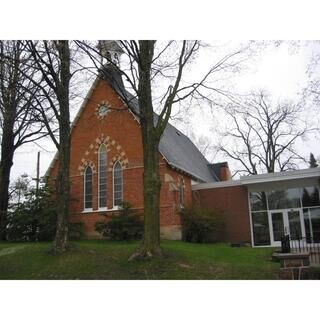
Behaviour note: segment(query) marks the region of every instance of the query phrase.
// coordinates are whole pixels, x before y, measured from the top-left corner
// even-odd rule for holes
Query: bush
[[[224,230],[224,223],[222,217],[221,211],[215,210],[210,210],[198,207],[194,207],[190,208],[185,208],[181,210],[182,224],[182,240],[187,242],[200,243],[206,243],[215,242],[220,241]]]
[[[56,216],[54,203],[51,199],[48,189],[44,188],[40,188],[37,197],[35,188],[30,188],[25,195],[25,201],[11,206],[8,215],[7,239],[11,241],[49,241],[53,240],[56,230]]]
[[[111,217],[110,221],[106,222],[97,222],[95,226],[96,230],[105,237],[112,240],[130,240],[141,239],[143,234],[143,222],[139,216],[132,212],[131,205],[125,202],[122,205],[121,214],[117,215]]]
[[[70,241],[71,240],[79,240],[83,238],[84,236],[84,225],[82,222],[78,222],[76,223],[69,223],[69,228],[68,233]]]

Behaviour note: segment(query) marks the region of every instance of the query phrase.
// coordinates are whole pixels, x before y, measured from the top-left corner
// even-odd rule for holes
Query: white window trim
[[[89,167],[91,168],[92,176],[92,188],[93,186],[93,170],[91,166],[89,165],[88,165],[85,170],[84,173],[83,186],[84,184],[83,193],[84,191],[83,196],[83,208],[84,208],[83,212],[90,212],[94,209],[92,207],[90,208],[86,208],[86,172]],[[93,187],[92,190],[93,192]],[[92,196],[93,198],[93,193]],[[93,205],[93,200],[92,203]]]
[[[113,194],[113,208],[118,208],[114,210],[119,210],[120,206],[116,206],[115,203],[115,198],[114,181],[114,169],[116,164],[119,163],[121,167],[121,186],[122,202],[123,200],[123,169],[121,164],[120,161],[116,161],[113,166],[112,172],[113,178],[112,190]]]
[[[279,245],[275,243],[273,236],[272,227],[272,220],[271,216],[272,212],[281,212],[286,214],[290,210],[299,211],[300,219],[302,216],[301,225],[301,230],[306,236],[305,230],[305,226],[303,220],[303,210],[308,208],[308,215],[310,221],[310,209],[315,208],[320,208],[320,206],[304,207],[302,199],[303,196],[301,191],[300,194],[300,207],[293,208],[273,209],[269,209],[269,202],[268,198],[270,191],[264,190],[263,191],[266,195],[266,210],[258,210],[252,211],[251,208],[250,193],[258,191],[253,190],[248,190],[247,194],[247,198],[249,210],[250,225],[251,237],[251,243],[253,248],[274,247]],[[268,218],[269,229],[270,241],[270,245],[265,245],[261,246],[259,245],[255,245],[254,240],[254,234],[252,217],[252,213],[256,212],[267,212]],[[304,187],[292,187],[293,189],[298,188],[302,190]],[[309,220],[311,231],[312,229],[312,224]],[[309,187],[314,187],[313,185]],[[312,234],[313,236],[313,231]]]
[[[123,209],[119,206],[116,206],[110,209],[106,208],[100,208],[96,210],[90,209],[83,210],[81,213],[101,213],[106,212],[106,213],[110,212],[119,211]]]
[[[107,172],[107,165],[108,161],[107,154],[107,149],[106,145],[102,143],[99,148],[98,151],[98,177],[97,181],[98,185],[98,210],[105,211],[104,209],[107,209],[107,199],[108,201],[107,196],[107,185],[108,187],[107,180],[108,177]],[[101,146],[103,146],[105,147],[106,157],[106,196],[106,207],[100,207],[100,150]]]

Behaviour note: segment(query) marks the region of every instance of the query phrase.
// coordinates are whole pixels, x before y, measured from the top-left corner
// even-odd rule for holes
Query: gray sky
[[[298,47],[285,43],[278,47],[271,45],[265,46],[246,66],[240,73],[235,74],[228,80],[228,84],[236,93],[245,93],[253,89],[258,89],[262,88],[266,89],[271,93],[275,100],[280,99],[297,99],[299,93],[307,84],[308,78],[306,72],[311,55],[318,47],[316,46],[303,44]],[[34,177],[36,173],[36,163],[37,151],[41,151],[40,173],[43,175],[47,169],[55,153],[55,148],[49,139],[39,142],[40,147],[34,144],[27,145],[18,149],[14,158],[14,164],[12,169],[11,182],[21,174],[26,173]],[[213,127],[223,124],[223,118],[219,117],[219,113],[214,113],[214,118],[208,109],[203,108],[200,112],[195,112],[188,125],[189,135],[192,130],[196,136],[204,135],[209,137],[214,140],[216,138]],[[307,154],[312,150],[316,156],[320,156],[320,147],[315,136],[313,136],[307,141],[297,144],[302,153]],[[191,67],[198,72],[204,70],[211,62],[211,56],[218,52],[209,50],[202,55],[200,55],[198,61]],[[212,154],[208,155],[209,160],[220,161],[226,160],[219,155]],[[236,46],[239,42],[226,41],[222,43],[228,48]],[[80,105],[80,102],[72,111],[73,117]],[[185,125],[177,123],[177,126],[184,131]],[[88,87],[82,91],[82,96],[85,97]],[[232,168],[235,164],[230,162]]]

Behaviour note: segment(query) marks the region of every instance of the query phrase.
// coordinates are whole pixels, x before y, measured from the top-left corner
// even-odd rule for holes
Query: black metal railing
[[[314,239],[310,237],[291,237],[288,235],[284,235],[281,239],[281,252],[284,253],[307,253],[309,254],[310,264],[316,265],[320,265],[320,243],[319,239]]]

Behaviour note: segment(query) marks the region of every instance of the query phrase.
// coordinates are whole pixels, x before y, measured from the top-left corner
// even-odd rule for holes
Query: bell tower
[[[116,64],[119,68],[120,62],[120,58],[123,53],[123,51],[119,43],[119,41],[113,40],[99,40],[98,47],[98,49],[102,57],[102,63],[105,64]]]

